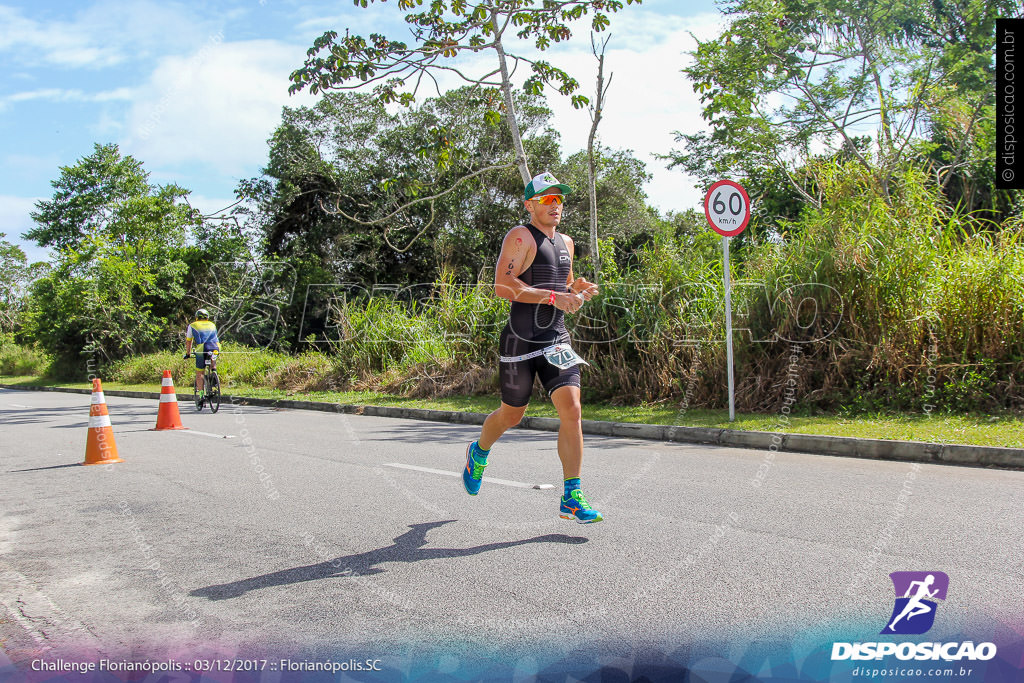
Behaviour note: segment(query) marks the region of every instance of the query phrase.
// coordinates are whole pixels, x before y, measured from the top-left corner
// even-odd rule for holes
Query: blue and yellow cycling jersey
[[[219,349],[219,340],[215,324],[207,320],[198,320],[191,323],[186,330],[186,339],[192,339],[197,348],[201,348],[205,350]]]

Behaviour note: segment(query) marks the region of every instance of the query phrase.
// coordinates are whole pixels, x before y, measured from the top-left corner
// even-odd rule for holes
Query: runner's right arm
[[[518,277],[532,264],[536,250],[534,240],[528,228],[518,225],[506,234],[495,272],[495,294],[502,298],[522,303],[537,304],[550,304],[552,290],[530,287]],[[563,292],[555,292],[554,307],[567,312],[575,312],[582,304],[582,298],[573,293]]]

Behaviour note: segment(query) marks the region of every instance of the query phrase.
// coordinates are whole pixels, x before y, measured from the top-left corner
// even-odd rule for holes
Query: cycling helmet
[[[209,320],[209,313],[206,308],[202,308],[197,310],[195,315],[197,320]]]

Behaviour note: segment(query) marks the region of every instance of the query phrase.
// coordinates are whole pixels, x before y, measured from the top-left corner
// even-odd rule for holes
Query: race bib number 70
[[[567,344],[557,344],[544,349],[544,356],[549,363],[561,369],[567,369],[579,364],[586,365],[590,365],[585,361]]]

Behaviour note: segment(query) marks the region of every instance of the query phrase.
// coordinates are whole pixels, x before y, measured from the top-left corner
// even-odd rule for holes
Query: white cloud
[[[300,16],[295,28],[298,33],[316,37],[329,30],[334,30],[343,36],[346,29],[356,34],[363,34],[365,38],[371,33],[383,33],[394,39],[402,39],[409,35],[408,25],[403,20],[404,13],[397,12],[394,7],[383,4],[374,4],[364,8],[355,8],[351,6],[341,13],[335,13],[324,15],[316,13],[319,8],[310,10],[304,9],[299,11],[306,17]]]
[[[121,1],[105,0],[86,7],[70,18],[51,18],[40,20],[24,16],[22,12],[12,7],[0,6],[0,52],[11,52],[16,61],[28,65],[36,65],[40,62],[62,67],[79,68],[103,68],[154,55],[172,49],[190,46],[200,42],[212,32],[215,23],[197,16],[195,11],[176,3],[159,3],[148,0]]]
[[[119,61],[116,49],[110,46],[105,47],[96,45],[97,40],[86,32],[83,27],[77,27],[67,22],[50,22],[46,24],[24,17],[18,10],[0,5],[0,51],[12,51],[24,62],[41,59],[52,64],[63,66],[108,65]]]
[[[62,160],[60,155],[51,153],[43,154],[9,154],[4,156],[0,162],[4,168],[13,169],[21,176],[36,176],[44,178],[55,178],[59,173],[59,168],[61,164],[66,162]]]
[[[122,87],[93,94],[90,98],[91,101],[98,102],[102,102],[120,100],[132,100],[134,97],[134,91],[130,88]]]
[[[125,101],[133,99],[133,92],[130,88],[123,87],[115,89],[93,93],[86,93],[79,89],[71,89],[49,88],[26,91],[0,97],[0,110],[21,102],[37,100],[44,100],[58,102],[98,102]]]
[[[651,204],[664,211],[694,208],[702,202],[703,194],[694,187],[695,180],[677,170],[669,171],[665,162],[654,157],[681,146],[675,142],[674,130],[692,134],[706,128],[699,99],[682,71],[690,60],[688,53],[697,47],[692,35],[706,41],[721,30],[721,15],[716,13],[699,14],[693,17],[625,11],[613,17],[611,39],[606,56],[605,75],[611,74],[612,80],[598,132],[599,141],[606,148],[633,150],[635,156],[645,162],[652,178],[645,188]],[[510,51],[533,59],[542,58],[572,75],[581,84],[578,93],[593,99],[596,86],[597,61],[591,52],[587,34],[583,28],[570,44],[556,46],[541,54],[524,44],[509,45]],[[588,109],[573,109],[570,98],[548,90],[547,101],[554,114],[552,124],[559,133],[564,157],[586,148],[591,125]],[[492,68],[492,57],[460,62],[466,73],[481,74]],[[442,89],[464,85],[455,76],[439,77]],[[529,75],[529,68],[522,64],[513,78],[520,85]],[[421,96],[433,96],[432,92],[421,92]]]
[[[3,102],[7,104],[26,101],[37,99],[49,99],[56,100],[65,98],[68,93],[73,92],[68,90],[53,88],[49,88],[12,94],[3,98]]]
[[[206,164],[217,168],[221,173],[239,176],[253,173],[266,160],[266,141],[280,121],[281,107],[315,103],[316,99],[306,93],[292,98],[287,93],[289,73],[303,63],[304,48],[267,40],[227,43],[211,42],[187,58],[178,56],[162,58],[147,84],[142,86],[129,111],[123,149],[146,162],[148,167]]]
[[[35,225],[29,215],[31,211],[35,210],[35,203],[43,199],[36,197],[21,197],[9,195],[0,195],[0,232],[6,233],[9,239],[13,236],[18,236]]]

